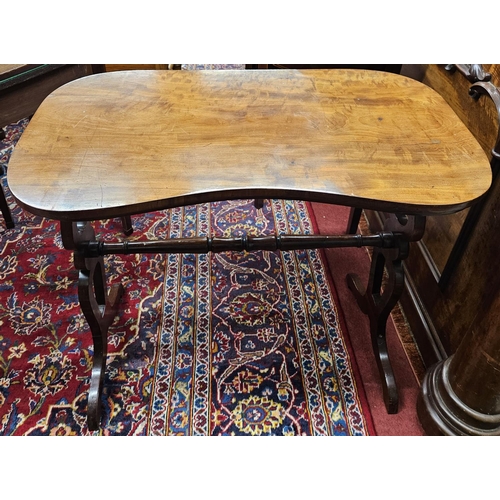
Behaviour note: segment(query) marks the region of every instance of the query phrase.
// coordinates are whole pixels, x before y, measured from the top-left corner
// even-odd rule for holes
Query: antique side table
[[[300,248],[374,246],[371,273],[365,290],[356,275],[346,277],[361,308],[370,318],[372,341],[388,412],[397,412],[397,392],[385,340],[385,323],[404,286],[402,262],[408,254],[410,242],[422,238],[426,216],[452,213],[470,206],[487,191],[492,180],[489,161],[479,144],[438,93],[416,81],[394,74],[365,70],[324,70],[226,71],[134,71],[99,74],[85,77],[60,87],[44,100],[18,143],[10,161],[7,180],[14,197],[23,208],[35,214],[60,221],[64,248],[74,251],[74,261],[79,273],[79,300],[93,336],[94,356],[88,404],[88,428],[97,429],[100,422],[100,401],[106,361],[107,330],[117,311],[122,286],[106,287],[103,256],[115,253],[198,253],[234,250],[292,250]],[[272,198],[300,199],[382,211],[390,214],[381,233],[369,235],[282,235],[236,238],[195,238],[163,241],[106,243],[99,241],[88,221],[118,217],[204,202],[250,198],[259,203]],[[385,268],[388,278],[381,286]]]

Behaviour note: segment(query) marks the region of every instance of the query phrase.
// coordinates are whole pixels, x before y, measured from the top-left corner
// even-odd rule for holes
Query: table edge
[[[268,188],[239,188],[237,189],[210,191],[128,205],[105,208],[100,208],[70,211],[60,211],[31,206],[20,200],[11,189],[11,193],[17,204],[30,213],[50,219],[70,222],[103,220],[164,210],[199,204],[232,200],[263,199],[283,199],[322,203],[397,214],[431,216],[453,214],[473,205],[487,195],[489,189],[479,197],[460,203],[449,205],[431,205],[411,204],[356,197],[339,194],[311,192],[299,190],[288,190]]]

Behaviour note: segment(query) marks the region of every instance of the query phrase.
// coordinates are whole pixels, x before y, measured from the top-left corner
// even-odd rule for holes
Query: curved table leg
[[[95,233],[90,223],[62,223],[62,229],[63,242],[66,249],[74,249],[74,260],[75,266],[79,271],[78,295],[82,310],[91,330],[94,348],[93,363],[88,400],[87,419],[89,430],[98,430],[100,422],[102,389],[106,365],[107,347],[107,332],[117,312],[118,304],[123,292],[122,284],[113,285],[108,292],[105,278],[104,257],[85,257],[83,251],[78,248],[80,244],[95,240]]]
[[[113,285],[107,294],[104,273],[104,263],[102,258],[85,259],[89,269],[81,269],[79,275],[78,294],[82,311],[89,325],[92,335],[94,347],[93,364],[88,398],[87,421],[89,430],[95,430],[99,428],[101,409],[101,397],[106,364],[107,348],[107,332],[116,314],[118,303],[123,293],[123,285]]]
[[[398,256],[394,259],[387,255],[388,251],[376,248],[374,252],[368,285],[365,290],[358,276],[353,274],[347,275],[347,284],[354,295],[361,309],[369,318],[372,345],[381,379],[385,405],[389,414],[397,413],[399,400],[397,388],[387,349],[386,336],[386,323],[391,311],[399,299],[404,287],[404,277],[399,251]],[[384,266],[388,270],[388,278],[381,292],[384,272]]]
[[[394,233],[391,248],[374,248],[368,285],[365,290],[357,275],[350,274],[346,277],[348,286],[353,293],[361,310],[369,317],[371,340],[382,384],[385,405],[389,414],[397,413],[399,401],[396,383],[388,352],[386,338],[386,326],[389,315],[399,299],[404,289],[404,273],[402,261],[408,257],[410,241],[419,241],[423,235],[425,227],[425,217],[416,215],[411,217],[390,215],[384,225],[384,230]]]

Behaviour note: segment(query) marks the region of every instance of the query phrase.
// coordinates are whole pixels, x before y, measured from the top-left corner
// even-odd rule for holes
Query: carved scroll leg
[[[373,256],[369,281],[365,291],[358,276],[353,274],[347,275],[347,282],[361,309],[369,317],[372,345],[381,379],[385,404],[388,414],[397,413],[399,400],[397,388],[393,371],[388,354],[386,338],[386,324],[391,311],[399,299],[404,287],[404,275],[401,260],[401,252],[397,249],[385,249],[375,248]],[[388,276],[382,291],[382,284],[384,273],[386,267]]]
[[[98,258],[86,259],[88,269],[80,270],[78,292],[81,308],[91,330],[94,347],[93,363],[88,400],[87,419],[89,430],[95,430],[99,428],[101,409],[101,397],[106,364],[107,348],[107,332],[116,314],[119,301],[123,293],[123,287],[119,284],[113,286],[107,294],[104,273],[104,263],[102,257]]]
[[[97,430],[99,426],[102,389],[105,371],[107,350],[107,332],[117,312],[118,304],[123,292],[123,287],[119,284],[113,285],[108,293],[105,278],[104,257],[85,257],[82,244],[95,240],[95,235],[93,229],[89,223],[61,223],[64,248],[74,249],[74,260],[75,266],[79,271],[78,295],[82,311],[90,327],[94,348],[93,363],[88,400],[87,419],[89,430]]]
[[[351,208],[348,222],[346,232],[348,234],[355,234],[357,231],[362,212],[362,209],[358,208]]]

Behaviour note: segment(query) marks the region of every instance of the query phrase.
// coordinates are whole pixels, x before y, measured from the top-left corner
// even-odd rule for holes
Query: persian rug
[[[2,181],[16,226],[0,233],[0,435],[248,435],[308,435],[319,436],[375,434],[368,406],[322,251],[314,250],[287,252],[232,252],[202,255],[183,254],[110,256],[105,258],[107,279],[109,284],[120,282],[126,287],[119,313],[109,330],[107,363],[102,400],[101,431],[89,432],[86,423],[86,409],[93,348],[89,329],[77,301],[77,275],[70,252],[63,249],[57,222],[28,214],[14,203],[4,175]],[[179,237],[314,233],[316,227],[307,202],[268,199],[262,209],[256,209],[251,199],[183,207],[133,217],[134,232],[129,240],[155,239]],[[120,219],[94,222],[96,232],[104,242],[124,240]],[[7,137],[0,145],[2,168],[7,169],[9,156],[27,121],[7,127]]]

